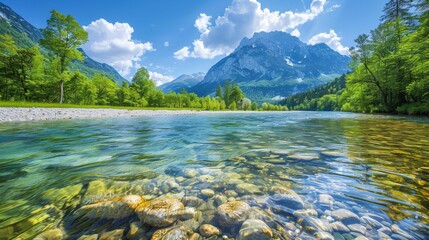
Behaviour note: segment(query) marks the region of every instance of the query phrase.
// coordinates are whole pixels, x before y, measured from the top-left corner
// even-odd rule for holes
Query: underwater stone
[[[260,194],[261,192],[258,186],[254,185],[255,184],[246,183],[242,183],[237,185],[236,185],[235,189],[237,193],[242,194]]]
[[[185,226],[176,226],[170,228],[160,229],[154,232],[152,236],[151,240],[178,240],[187,240],[191,237],[193,233],[190,229]]]
[[[59,229],[52,229],[54,230],[49,230],[42,233],[38,235],[33,239],[35,240],[62,240],[64,237],[62,231]]]
[[[202,224],[204,225],[200,226],[199,231],[202,236],[207,237],[216,236],[221,234],[222,233],[219,229],[212,225],[208,224]]]
[[[363,234],[365,234],[367,230],[363,225],[359,224],[350,224],[346,226],[352,231],[357,232]]]
[[[202,189],[201,191],[201,195],[207,198],[210,198],[214,196],[215,192],[213,190],[209,189]]]
[[[239,232],[239,236],[238,239],[241,240],[268,240],[272,238],[273,234],[271,228],[264,222],[260,220],[254,219],[247,219],[242,225]]]
[[[333,218],[334,217],[336,220],[341,221],[344,223],[350,224],[351,223],[359,223],[360,221],[359,217],[354,213],[348,210],[344,209],[339,209],[331,212]]]
[[[324,232],[316,232],[314,235],[315,238],[319,240],[334,240],[334,238],[330,233]]]
[[[140,220],[145,223],[149,225],[159,227],[168,226],[174,223],[183,212],[185,206],[178,200],[173,198],[165,197],[161,197],[141,204],[137,207],[136,212]]]
[[[216,215],[221,226],[229,226],[238,224],[244,222],[247,218],[250,212],[250,207],[247,203],[240,201],[236,201],[234,202],[230,202],[220,205],[217,209]]]
[[[123,235],[124,231],[124,229],[118,229],[111,231],[101,234],[98,240],[122,240]]]
[[[341,222],[340,221],[336,221],[336,222],[330,224],[334,231],[342,232],[346,232],[346,233],[350,232],[350,229]]]

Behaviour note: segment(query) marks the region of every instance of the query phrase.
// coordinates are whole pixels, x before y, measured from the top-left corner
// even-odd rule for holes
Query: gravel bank
[[[0,107],[0,122],[20,122],[24,121],[47,120],[72,119],[93,118],[129,117],[150,116],[159,116],[182,115],[189,115],[215,113],[207,111],[181,110],[134,110],[112,109],[94,109],[72,108],[10,108]]]

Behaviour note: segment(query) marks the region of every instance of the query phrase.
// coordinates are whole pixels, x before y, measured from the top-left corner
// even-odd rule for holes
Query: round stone
[[[239,236],[238,239],[241,240],[267,240],[272,239],[273,235],[271,228],[264,222],[260,220],[254,219],[247,219],[242,225],[239,232]]]
[[[160,227],[164,226],[168,226],[172,224],[177,220],[179,215],[184,211],[184,205],[179,200],[172,198],[159,198],[151,201],[142,203],[138,208],[137,206],[136,212],[140,220],[145,223],[152,226]]]
[[[208,224],[203,224],[199,229],[201,235],[205,237],[210,237],[216,235],[220,235],[221,233],[221,231],[219,229],[212,225]]]
[[[217,209],[216,215],[217,215],[220,225],[224,226],[228,226],[240,224],[246,220],[250,212],[250,207],[247,203],[240,201],[234,201],[236,202],[231,202],[225,203],[219,206]]]

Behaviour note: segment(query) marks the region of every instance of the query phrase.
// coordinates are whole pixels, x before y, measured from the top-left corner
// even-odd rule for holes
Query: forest
[[[184,89],[179,93],[172,92],[165,94],[156,87],[147,70],[143,67],[138,70],[130,82],[124,81],[119,84],[109,77],[101,73],[96,73],[91,78],[86,74],[71,67],[73,62],[85,60],[78,48],[88,41],[88,34],[75,20],[71,15],[64,15],[54,10],[47,22],[47,27],[41,30],[43,36],[38,45],[31,44],[24,38],[10,34],[0,34],[0,100],[11,102],[22,102],[61,103],[83,105],[100,105],[138,107],[173,108],[180,108],[210,110],[285,110],[286,107],[263,103],[260,108],[256,102],[252,103],[237,85],[228,81],[223,86],[218,86],[216,97],[199,97],[193,93],[188,93]]]
[[[291,109],[304,110],[336,110],[371,113],[379,112],[388,113],[415,114],[429,114],[429,0],[416,1],[408,0],[390,0],[385,6],[380,21],[380,25],[375,29],[371,31],[369,35],[365,34],[359,35],[355,40],[356,46],[350,49],[352,61],[350,65],[351,72],[344,77],[337,79],[333,82],[304,93],[289,97],[282,102]],[[340,84],[345,80],[345,85]]]

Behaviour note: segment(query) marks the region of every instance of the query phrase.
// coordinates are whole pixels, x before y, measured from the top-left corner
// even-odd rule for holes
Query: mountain
[[[252,38],[244,38],[235,51],[211,67],[202,81],[190,90],[201,96],[213,94],[218,84],[222,84],[227,80],[232,81],[239,85],[246,95],[253,100],[267,100],[283,98],[296,93],[303,92],[308,89],[325,83],[348,71],[347,63],[351,60],[348,56],[341,55],[324,44],[308,45],[302,42],[296,37],[284,32],[256,33]]]
[[[194,86],[196,85],[204,79],[205,73],[196,73],[188,75],[184,74],[180,76],[172,81],[164,84],[158,87],[161,90],[165,93],[168,93],[172,91],[175,92],[180,92],[183,88],[188,91],[190,89]]]
[[[43,36],[39,29],[38,29],[29,23],[23,18],[15,12],[9,7],[0,2],[0,34],[7,34],[12,36],[19,47],[31,47],[36,44],[37,46],[39,41]],[[83,62],[77,61],[72,62],[70,69],[73,70],[78,70],[86,75],[91,78],[94,74],[100,72],[106,74],[106,76],[110,77],[118,83],[120,83],[127,80],[120,75],[114,68],[106,64],[100,63],[94,60],[87,56],[85,52],[81,49],[78,49],[82,52],[85,59]],[[39,46],[41,52],[45,55],[47,55],[47,50]]]

